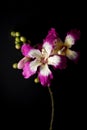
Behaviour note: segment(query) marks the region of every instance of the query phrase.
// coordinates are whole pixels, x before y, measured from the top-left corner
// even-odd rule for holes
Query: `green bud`
[[[20,38],[18,37],[16,37],[15,40],[16,42],[20,42]]]
[[[21,36],[20,39],[20,41],[24,43],[25,41],[26,43],[26,38],[23,36]]]
[[[11,66],[15,69],[17,69],[17,63],[15,63]]]
[[[17,40],[16,42],[15,40],[15,44],[18,44]]]
[[[20,36],[20,32],[16,32],[15,34],[18,38]]]
[[[12,31],[11,34],[12,37],[15,37],[16,34],[15,31]]]
[[[39,83],[39,79],[37,78],[35,78],[34,81],[35,83]]]
[[[15,46],[16,49],[20,49],[21,47],[19,43],[18,42]]]

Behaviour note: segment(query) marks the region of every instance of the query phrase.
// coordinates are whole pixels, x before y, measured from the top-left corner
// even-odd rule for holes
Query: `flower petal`
[[[22,54],[25,56],[27,56],[28,53],[32,47],[28,44],[27,45],[26,43],[22,45],[21,50]]]
[[[48,56],[49,58],[49,54],[50,55],[53,48],[52,45],[48,42],[44,42],[42,48],[44,49]]]
[[[48,65],[46,63],[44,66],[43,64],[40,68],[40,71],[38,75],[39,80],[43,86],[50,86],[51,82],[51,79],[53,79],[53,77],[52,73],[48,67]]]
[[[72,35],[68,34],[65,39],[65,45],[69,48],[73,47],[71,46],[75,44],[75,41]]]
[[[29,68],[29,62],[26,62],[23,68],[22,76],[23,74],[24,78],[28,79],[26,78],[29,78],[32,74],[32,73]]]
[[[22,69],[23,68],[25,63],[30,60],[29,59],[28,57],[25,57],[21,59],[18,63],[17,67],[18,69]]]
[[[39,49],[31,49],[28,54],[28,56],[32,58],[36,58],[40,59],[41,57],[41,53]]]
[[[23,68],[23,73],[22,73],[24,77],[24,78],[28,78],[36,73],[37,69],[37,67],[42,63],[40,63],[36,60],[33,61],[25,63],[24,67]]]
[[[55,40],[59,39],[58,38],[58,35],[55,29],[53,28],[51,28],[48,32],[48,34],[44,40],[44,42],[49,42],[50,44],[54,44]]]
[[[67,57],[71,60],[76,60],[78,57],[78,53],[69,49],[67,49],[66,54]]]
[[[58,65],[59,67],[59,65],[61,61],[61,60],[60,56],[56,55],[49,57],[48,60],[48,65],[53,65],[56,69]]]
[[[72,48],[70,47],[76,43],[74,42],[80,38],[80,31],[75,29],[71,30],[71,31],[67,33],[67,35],[65,39],[65,44],[70,48]]]
[[[67,33],[71,35],[72,35],[72,36],[75,40],[79,40],[80,36],[80,30],[74,29],[73,29],[69,32]]]

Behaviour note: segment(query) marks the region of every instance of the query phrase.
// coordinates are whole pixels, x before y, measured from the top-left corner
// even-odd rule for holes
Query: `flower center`
[[[47,52],[43,47],[42,51],[41,62],[42,64],[46,64],[48,61],[48,56]]]
[[[62,47],[61,51],[64,52],[62,51],[66,51],[67,47],[66,46],[62,46]]]
[[[45,57],[41,57],[41,62],[42,64],[46,64],[48,62],[48,58],[45,59]]]
[[[63,45],[59,51],[58,50],[58,54],[62,54],[63,53],[67,50],[67,46]]]

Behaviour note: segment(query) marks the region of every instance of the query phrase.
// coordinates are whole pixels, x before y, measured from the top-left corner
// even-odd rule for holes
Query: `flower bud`
[[[11,66],[15,69],[17,69],[17,63],[15,63]]]
[[[20,42],[20,38],[18,37],[16,37],[15,40],[16,42]]]
[[[20,36],[20,32],[16,32],[15,34],[18,38]]]
[[[19,43],[18,42],[15,46],[16,49],[20,49],[20,47],[21,47]]]
[[[11,34],[12,37],[15,37],[16,35],[15,31],[12,31]]]
[[[35,83],[39,83],[39,79],[37,78],[35,78],[34,81]]]
[[[26,42],[26,38],[22,36],[21,35],[20,40],[21,42],[25,43]]]

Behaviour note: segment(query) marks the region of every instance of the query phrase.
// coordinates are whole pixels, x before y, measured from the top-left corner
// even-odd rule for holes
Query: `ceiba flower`
[[[75,41],[79,39],[80,35],[80,31],[79,31],[75,29],[73,30],[72,30],[69,32],[67,34],[65,38],[64,44],[61,39],[58,39],[55,45],[55,50],[54,48],[53,53],[56,53],[54,54],[58,53],[59,55],[63,55],[67,57],[71,60],[76,60],[78,57],[78,53],[72,50],[71,51],[71,47],[75,44]]]
[[[23,73],[24,78],[28,78],[36,73],[38,69],[38,75],[39,80],[43,86],[50,86],[51,80],[52,78],[53,80],[53,75],[50,69],[49,70],[49,65],[51,65],[55,68],[60,68],[61,64],[61,57],[57,55],[51,55],[52,49],[53,49],[52,45],[48,42],[44,42],[42,46],[42,50],[41,51],[38,49],[33,48],[29,45],[25,44],[22,46],[22,52],[25,56],[24,58],[19,61],[18,65],[18,69],[23,69],[22,75]],[[39,67],[39,71],[38,68],[38,66]]]
[[[43,43],[41,49],[37,49],[32,47],[28,44],[26,44],[26,43],[22,45],[21,51],[24,56],[25,57],[21,59],[18,64],[18,69],[23,69],[22,75],[27,79],[28,78],[33,75],[37,72],[38,74],[38,78],[42,85],[45,86],[50,86],[51,82],[52,78],[53,80],[53,75],[49,67],[50,65],[54,67],[54,68],[58,68],[61,69],[66,67],[66,60],[62,57],[57,54],[53,54],[52,52],[54,48],[54,44],[55,42],[58,38],[58,36],[54,28],[51,28],[49,32],[48,33],[47,37],[43,40]]]

